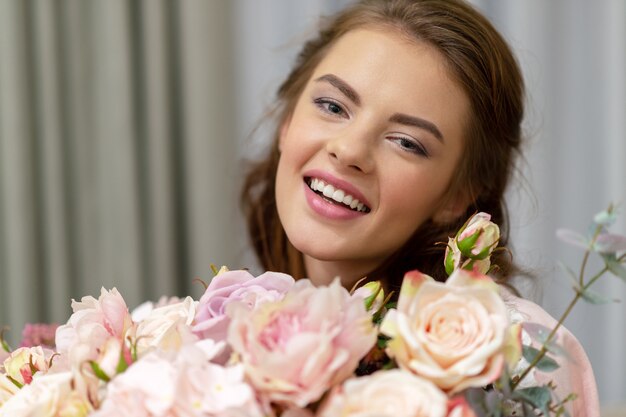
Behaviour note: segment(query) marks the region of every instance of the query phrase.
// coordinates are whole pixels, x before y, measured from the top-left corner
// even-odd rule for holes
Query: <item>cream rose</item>
[[[333,417],[337,416],[352,417],[442,417],[446,416],[447,406],[447,396],[436,386],[427,380],[400,369],[385,371],[379,371],[369,376],[350,379],[337,389],[333,390],[330,396],[318,414],[319,417]]]
[[[381,332],[391,338],[387,350],[388,354],[396,360],[400,367],[427,378],[452,395],[468,387],[482,387],[494,381],[500,374],[505,361],[505,352],[509,339],[507,310],[495,283],[487,276],[464,270],[456,270],[445,284],[436,282],[431,278],[415,271],[406,275],[400,293],[397,310],[389,310],[381,326]]]

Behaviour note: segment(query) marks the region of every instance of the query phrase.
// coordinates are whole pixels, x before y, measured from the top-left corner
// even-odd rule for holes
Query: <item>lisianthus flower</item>
[[[320,398],[323,393],[333,385],[341,382],[353,373],[360,359],[369,351],[376,341],[376,334],[370,315],[366,310],[361,297],[352,297],[337,279],[328,287],[316,287],[308,280],[298,280],[282,301],[268,302],[252,310],[241,304],[231,304],[232,319],[228,339],[236,355],[244,366],[249,379],[254,387],[272,401],[288,406],[303,407]]]
[[[247,308],[252,309],[265,302],[276,301],[282,299],[284,295],[294,284],[294,279],[289,275],[273,272],[267,272],[257,277],[244,270],[236,270],[222,272],[213,278],[199,302],[193,326],[193,331],[202,338],[210,338],[217,341],[226,340],[230,318],[226,313],[226,307],[234,301],[243,303]]]

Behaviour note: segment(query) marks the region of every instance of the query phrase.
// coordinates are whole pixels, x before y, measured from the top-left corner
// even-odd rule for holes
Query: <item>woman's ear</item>
[[[443,224],[452,223],[457,220],[461,216],[465,214],[470,202],[470,198],[464,194],[466,193],[461,193],[448,201],[433,214],[432,219],[435,224]]]

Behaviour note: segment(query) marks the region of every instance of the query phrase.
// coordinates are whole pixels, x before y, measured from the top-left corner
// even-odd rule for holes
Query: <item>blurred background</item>
[[[248,248],[238,205],[238,191],[245,168],[244,160],[259,154],[267,145],[271,123],[259,124],[302,42],[314,34],[319,17],[341,9],[351,1],[311,0],[0,0],[0,323],[10,325],[9,340],[15,343],[25,322],[65,322],[70,315],[70,299],[99,294],[100,287],[118,287],[130,307],[162,295],[200,295],[202,288],[193,278],[211,279],[210,263],[255,268]],[[524,70],[528,89],[526,160],[509,194],[515,258],[536,277],[519,283],[522,292],[558,317],[574,294],[556,263],[560,261],[578,271],[582,252],[557,243],[555,229],[565,227],[585,232],[592,216],[612,202],[621,204],[622,217],[613,230],[626,234],[626,2],[622,0],[526,0],[474,0],[474,4],[486,14],[510,42]],[[600,306],[580,305],[565,324],[582,342],[594,366],[602,403],[606,408],[626,403],[626,284],[609,275],[597,285],[597,290],[623,302]]]

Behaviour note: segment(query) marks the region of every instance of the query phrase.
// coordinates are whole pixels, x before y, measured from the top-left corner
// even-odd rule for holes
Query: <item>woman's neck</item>
[[[343,286],[350,290],[359,280],[367,275],[369,271],[373,270],[373,267],[357,261],[342,262],[332,261],[324,261],[316,259],[306,255],[303,255],[307,276],[315,286],[328,285],[333,281],[335,277],[339,277]]]

